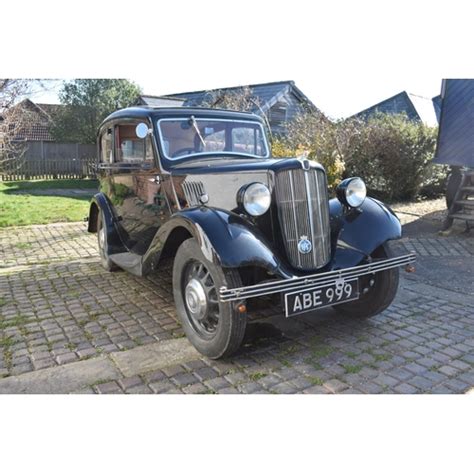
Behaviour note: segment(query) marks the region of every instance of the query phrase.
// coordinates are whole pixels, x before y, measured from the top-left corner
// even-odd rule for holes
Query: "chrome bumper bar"
[[[412,263],[416,260],[416,255],[412,253],[407,255],[375,261],[371,263],[323,273],[281,280],[277,280],[249,286],[229,289],[224,286],[220,288],[219,293],[220,301],[227,302],[263,296],[278,293],[290,291],[296,291],[308,289],[315,289],[339,281],[371,274],[394,268],[408,265]]]

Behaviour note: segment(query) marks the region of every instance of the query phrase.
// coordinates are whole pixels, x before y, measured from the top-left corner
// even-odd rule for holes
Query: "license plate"
[[[359,299],[359,292],[358,279],[352,279],[348,280],[340,279],[323,287],[313,288],[310,287],[306,289],[284,294],[285,306],[285,315],[288,317],[318,309],[324,307],[330,306],[349,301]]]

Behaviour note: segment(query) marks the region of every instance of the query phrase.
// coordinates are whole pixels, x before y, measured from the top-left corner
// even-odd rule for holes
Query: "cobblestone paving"
[[[474,387],[474,300],[455,293],[442,293],[428,286],[418,284],[415,276],[402,278],[402,289],[391,308],[371,320],[353,320],[339,316],[331,309],[302,317],[286,320],[276,307],[257,307],[253,314],[245,345],[237,355],[227,361],[212,361],[202,358],[153,372],[115,380],[100,380],[83,389],[80,393],[463,393]],[[86,234],[84,223],[1,229],[0,312],[0,376],[9,376],[84,359],[149,343],[182,336],[173,305],[169,267],[152,278],[141,279],[122,272],[106,273],[98,262],[95,236]],[[472,239],[420,237],[399,242],[399,248],[421,252],[423,247],[431,255],[450,256],[454,250],[467,259],[472,258]]]
[[[446,257],[450,256],[455,257],[469,257],[474,256],[474,243],[472,237],[456,235],[458,236],[444,237],[436,237],[432,236],[428,237],[407,238],[403,238],[397,241],[396,245],[400,250],[402,252],[413,252],[420,256],[441,256]]]
[[[331,310],[319,316],[311,315],[289,323],[280,317],[268,318],[256,331],[262,334],[249,341],[240,354],[225,362],[210,361],[204,358],[139,376],[101,383],[87,389],[91,393],[341,393],[462,393],[474,386],[474,306],[468,307],[441,299],[435,299],[405,290],[403,302],[399,301],[381,315],[370,321],[353,321],[338,317]],[[265,325],[275,328],[265,337]]]
[[[168,269],[149,279],[136,278],[124,272],[106,273],[99,263],[95,234],[87,234],[85,223],[74,223],[12,228],[0,231],[0,347],[0,376],[14,375],[88,358],[103,353],[107,353],[174,337],[182,337],[183,333],[176,321]]]
[[[97,251],[95,246],[97,241],[95,234],[86,233],[87,223],[77,223],[63,224],[38,225],[23,227],[9,228],[0,230],[0,269],[13,266],[36,264],[44,264],[61,260],[66,261],[91,257],[97,257]]]
[[[160,274],[151,279],[145,279],[134,277],[124,272],[106,273],[100,265],[98,257],[81,262],[59,263],[39,265],[0,275],[0,293],[2,297],[0,312],[0,343],[4,349],[0,359],[0,375],[19,374],[33,370],[67,363],[104,353],[126,349],[151,342],[182,336],[182,332],[177,322],[171,292],[169,273]]]

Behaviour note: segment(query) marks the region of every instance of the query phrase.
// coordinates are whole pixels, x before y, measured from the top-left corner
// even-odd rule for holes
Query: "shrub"
[[[447,165],[430,164],[426,168],[423,181],[422,186],[419,192],[420,196],[428,198],[433,198],[438,197],[445,194],[446,192],[447,177],[449,173],[450,167]]]
[[[285,135],[271,136],[273,157],[291,157],[304,156],[323,165],[327,173],[329,186],[333,189],[343,177],[360,176],[366,183],[370,194],[388,201],[412,199],[419,195],[431,197],[444,193],[448,167],[431,164],[436,143],[437,130],[409,120],[406,115],[377,114],[366,120],[351,119],[332,122],[320,112],[310,109],[297,115],[287,124]],[[236,91],[210,91],[201,106],[224,108],[247,111],[261,108],[259,102],[248,86]]]
[[[442,190],[446,175],[444,167],[435,167],[431,164],[436,144],[437,129],[428,127],[423,124],[411,121],[404,115],[377,114],[366,121],[356,120],[349,121],[341,126],[350,129],[344,155],[346,168],[345,175],[350,176],[359,176],[364,179],[371,194],[390,201],[412,199],[424,189],[427,195],[434,195]]]
[[[296,116],[287,126],[287,132],[285,136],[273,137],[272,144],[272,153],[274,157],[304,156],[319,163],[324,166],[327,174],[329,186],[332,187],[340,181],[344,168],[343,160],[338,144],[337,125],[328,120],[322,113],[305,112]]]

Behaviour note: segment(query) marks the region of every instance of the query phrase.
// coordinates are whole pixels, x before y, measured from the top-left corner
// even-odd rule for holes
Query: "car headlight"
[[[360,207],[363,203],[366,197],[366,187],[364,181],[360,178],[354,177],[343,180],[338,186],[336,190],[337,196],[339,200],[342,204],[353,208]]]
[[[239,204],[241,204],[247,213],[252,216],[261,216],[269,209],[271,202],[271,194],[267,186],[261,183],[252,183],[241,188],[239,192],[238,199]]]

